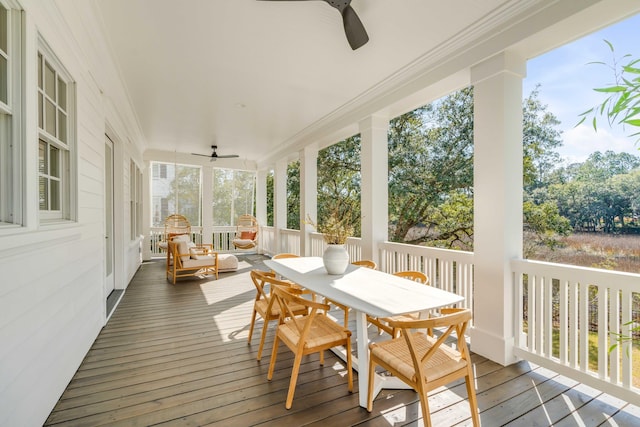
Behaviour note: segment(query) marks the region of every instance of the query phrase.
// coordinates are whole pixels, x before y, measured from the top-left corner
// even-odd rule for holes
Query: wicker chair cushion
[[[339,325],[328,317],[323,315],[318,315],[313,319],[313,323],[310,330],[305,343],[305,348],[316,347],[343,340],[350,332]],[[294,326],[293,322],[298,322],[301,329],[307,318],[295,318],[289,320],[284,324],[279,326],[279,329],[290,342],[297,343],[300,337],[298,329]]]
[[[392,340],[382,342],[374,346],[371,350],[374,354],[386,363],[398,370],[399,373],[416,382],[416,374],[411,356],[404,337],[400,337]],[[466,366],[466,362],[457,351],[443,343],[436,351],[432,357],[428,359],[425,365],[425,375],[428,382],[434,381]],[[421,332],[416,332],[412,334],[418,354],[425,354],[428,349],[432,347],[436,340]]]

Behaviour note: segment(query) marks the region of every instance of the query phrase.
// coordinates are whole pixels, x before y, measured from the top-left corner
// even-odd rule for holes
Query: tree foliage
[[[436,102],[404,114],[390,121],[388,137],[389,161],[389,237],[394,241],[467,250],[473,250],[473,88],[469,87],[449,95]],[[576,229],[615,231],[638,218],[640,206],[640,158],[626,153],[595,152],[583,163],[562,166],[556,150],[561,144],[560,132],[555,129],[559,121],[538,98],[540,90],[537,86],[523,101],[523,177],[525,196],[523,203],[523,220],[531,245],[543,245],[553,248],[559,244],[559,238]],[[356,135],[320,151],[318,158],[318,224],[328,221],[337,212],[340,218],[348,217],[355,230],[354,235],[360,236],[360,136]],[[294,164],[289,171],[288,193],[290,218],[299,221],[299,164]]]
[[[435,103],[417,109],[391,120],[388,137],[389,145],[389,215],[392,226],[390,232],[391,240],[400,242],[407,241],[417,242],[426,240],[447,240],[446,236],[455,232],[443,226],[430,228],[436,235],[415,237],[408,234],[415,227],[422,224],[436,225],[443,217],[433,208],[443,204],[452,193],[471,196],[473,181],[473,89],[469,87],[450,95]],[[463,224],[462,228],[472,228],[472,224]]]
[[[318,156],[318,224],[322,224],[331,220],[331,217],[348,218],[345,222],[352,226],[354,236],[359,237],[361,233],[361,173],[360,150],[361,139],[359,135],[355,135],[319,151]]]
[[[200,183],[201,179],[201,169],[197,167],[181,165],[169,165],[168,163],[167,168],[174,168],[174,178],[170,184],[170,190],[167,198],[173,206],[174,213],[178,213],[185,216],[192,225],[201,225],[201,187]]]

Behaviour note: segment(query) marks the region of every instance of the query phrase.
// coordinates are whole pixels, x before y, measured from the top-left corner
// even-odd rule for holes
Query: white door
[[[114,274],[114,241],[113,237],[114,231],[114,218],[113,211],[114,207],[113,192],[114,183],[113,182],[114,157],[113,152],[113,142],[106,135],[105,142],[105,283],[105,296],[107,296],[115,289]]]

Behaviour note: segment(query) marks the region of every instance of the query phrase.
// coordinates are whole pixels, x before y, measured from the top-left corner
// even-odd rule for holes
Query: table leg
[[[368,336],[366,314],[358,311],[354,311],[356,319],[356,334],[355,334],[357,354],[358,366],[359,401],[360,406],[366,408],[367,404],[368,382],[368,369],[369,365],[368,342]]]

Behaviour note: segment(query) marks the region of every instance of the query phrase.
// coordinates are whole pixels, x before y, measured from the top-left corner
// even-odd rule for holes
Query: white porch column
[[[311,241],[310,236],[311,232],[315,231],[313,227],[305,222],[307,213],[313,219],[317,222],[317,167],[318,149],[316,144],[311,144],[300,151],[300,227],[300,256],[311,256]]]
[[[514,337],[513,318],[514,314],[513,287],[509,262],[513,258],[522,256],[523,153],[522,140],[522,80],[526,73],[526,61],[509,52],[503,52],[474,67],[471,72],[474,89],[474,279],[474,328],[470,331],[472,351],[506,366],[516,361],[513,351]]]
[[[267,226],[267,178],[268,170],[258,170],[256,174],[256,218],[260,227]],[[262,237],[262,233],[259,233],[258,244],[258,253],[263,253]]]
[[[378,243],[386,241],[388,237],[388,132],[389,121],[388,117],[376,115],[362,120],[359,124],[361,139],[361,217],[362,259],[370,259],[379,264]]]
[[[286,228],[287,224],[287,196],[286,192],[287,176],[287,169],[288,161],[284,159],[277,162],[274,172],[274,217],[275,243],[276,253],[282,252],[282,245],[280,235],[280,230]]]
[[[213,168],[209,166],[204,166],[202,169],[202,181],[201,185],[202,191],[202,230],[203,238],[202,243],[209,244],[213,244]]]

